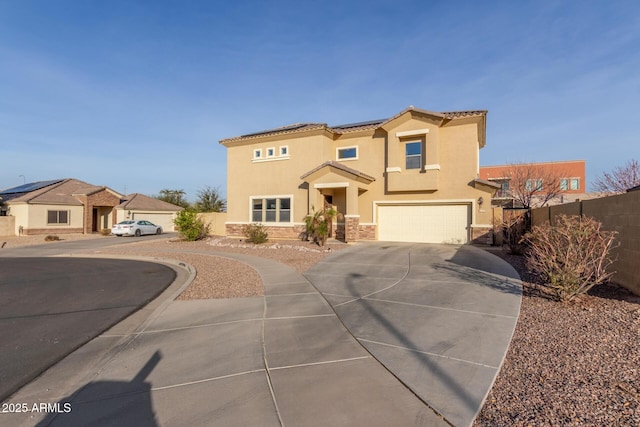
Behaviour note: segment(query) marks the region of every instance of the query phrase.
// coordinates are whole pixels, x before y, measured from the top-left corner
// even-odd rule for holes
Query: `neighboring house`
[[[96,232],[105,228],[110,228],[115,221],[113,210],[121,201],[121,195],[107,187],[101,186],[95,186],[76,179],[61,179],[29,183],[1,191],[0,194],[7,208],[7,215],[15,217],[15,235],[27,235],[55,233],[59,234],[72,233],[87,233]]]
[[[128,218],[145,219],[158,221],[165,231],[173,231],[172,219],[181,208],[149,197],[135,194],[125,197],[106,186],[95,186],[76,179],[61,179],[30,183],[0,191],[0,196],[3,201],[3,215],[8,216],[15,235],[57,234],[82,233],[87,234],[111,228],[113,224]]]
[[[530,163],[520,163],[480,167],[480,178],[500,185],[500,189],[496,193],[492,200],[492,205],[499,206],[515,207],[511,177],[514,168],[528,168],[533,171],[539,170],[542,175],[556,176],[560,178],[560,195],[547,203],[551,205],[575,201],[577,199],[591,198],[586,193],[586,162],[582,160],[563,161]],[[525,184],[525,189],[530,191],[533,187],[544,190],[544,184],[542,177],[531,176]]]
[[[140,219],[144,219],[162,227],[163,231],[168,232],[175,231],[174,220],[178,211],[183,211],[182,207],[137,193],[122,197],[124,201],[115,207],[117,214],[118,221]]]
[[[479,178],[479,150],[485,146],[486,124],[486,111],[433,112],[410,107],[391,118],[338,126],[315,123],[303,123],[221,140],[221,144],[227,148],[227,214],[226,231],[228,236],[241,236],[243,226],[250,223],[261,223],[266,226],[271,237],[298,238],[305,230],[303,218],[314,209],[333,206],[339,213],[334,225],[335,237],[346,241],[371,240],[446,243],[466,243],[482,237],[484,242],[492,227],[491,196],[501,186]]]

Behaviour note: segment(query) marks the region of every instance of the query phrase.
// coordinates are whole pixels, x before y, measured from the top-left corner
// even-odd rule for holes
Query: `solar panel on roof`
[[[25,193],[41,189],[43,188],[63,181],[62,179],[54,180],[42,181],[24,184],[23,185],[7,189],[0,192],[0,195],[8,194]]]
[[[346,129],[365,126],[374,125],[376,125],[384,122],[387,119],[379,119],[381,120],[376,120],[361,122],[347,124],[335,126],[332,126],[332,128],[337,129]]]
[[[305,123],[301,123],[303,124],[296,124],[279,128],[268,130],[258,132],[249,134],[246,134],[241,136],[242,138],[261,135],[266,134],[277,132],[296,130],[305,127],[309,125]]]

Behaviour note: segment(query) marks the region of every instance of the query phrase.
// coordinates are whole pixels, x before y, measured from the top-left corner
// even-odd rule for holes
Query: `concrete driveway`
[[[455,426],[469,425],[480,410],[504,359],[518,318],[521,295],[521,284],[518,275],[510,265],[485,251],[471,246],[372,243],[359,245],[344,251],[337,252],[312,268],[305,275],[329,302],[346,327],[370,353],[425,402]]]
[[[12,402],[67,403],[72,411],[37,412],[0,414],[0,425],[27,426],[115,425],[120,426],[158,425],[371,426],[470,426],[493,382],[505,354],[516,323],[520,302],[520,283],[514,270],[495,256],[473,247],[374,243],[362,244],[335,253],[303,275],[283,264],[243,254],[215,253],[247,264],[256,270],[264,283],[265,297],[218,300],[174,301],[190,280],[171,286],[155,310],[135,322],[128,319],[86,344],[11,397]]]

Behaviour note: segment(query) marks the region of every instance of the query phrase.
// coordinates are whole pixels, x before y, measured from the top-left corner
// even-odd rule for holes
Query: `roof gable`
[[[138,193],[134,193],[124,197],[125,200],[119,205],[117,207],[118,209],[151,211],[169,211],[174,212],[183,210],[183,208],[179,206],[157,199]]]
[[[37,204],[56,204],[78,206],[84,204],[75,196],[87,196],[103,190],[107,190],[118,197],[122,196],[106,187],[102,186],[94,186],[83,181],[67,178],[68,179],[43,181],[28,184],[8,190],[4,190],[1,194],[5,202]],[[21,189],[32,189],[26,192],[15,192]],[[8,195],[5,199],[4,193],[8,191]]]

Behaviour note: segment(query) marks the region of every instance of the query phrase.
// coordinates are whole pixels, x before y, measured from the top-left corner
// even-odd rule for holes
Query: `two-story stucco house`
[[[337,126],[315,123],[303,123],[226,139],[219,142],[227,148],[228,175],[226,232],[230,236],[241,236],[243,225],[256,222],[266,225],[271,237],[296,238],[304,231],[304,217],[315,208],[331,205],[339,212],[334,226],[335,236],[346,241],[373,240],[442,243],[467,243],[489,233],[492,227],[491,197],[500,185],[479,179],[479,150],[485,146],[486,111],[464,111],[440,113],[410,107],[391,118]]]

